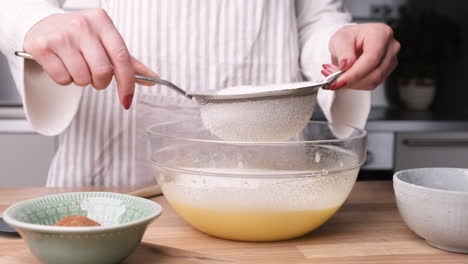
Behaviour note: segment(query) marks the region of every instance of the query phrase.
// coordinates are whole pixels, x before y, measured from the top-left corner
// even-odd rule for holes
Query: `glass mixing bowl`
[[[354,184],[361,165],[365,162],[366,146],[366,131],[352,127],[321,122],[311,122],[295,137],[285,142],[245,142],[220,140],[206,129],[198,118],[180,122],[174,121],[153,125],[148,129],[150,158],[157,179],[165,196],[175,211],[194,227],[202,232],[221,238],[245,241],[272,241],[288,239],[301,236],[315,229],[324,223],[337,211],[347,198]]]

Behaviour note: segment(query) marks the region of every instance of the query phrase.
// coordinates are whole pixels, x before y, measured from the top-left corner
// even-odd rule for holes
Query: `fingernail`
[[[336,85],[334,86],[334,90],[340,89],[346,86],[347,84],[347,82],[345,81],[338,81],[332,84]]]
[[[332,66],[328,64],[324,64],[321,66],[325,69],[328,69]]]
[[[133,95],[134,94],[131,94],[126,96],[125,96],[123,100],[123,106],[127,111],[130,107],[132,103]]]
[[[339,63],[339,67],[341,70],[345,70],[344,69],[346,66],[348,61],[346,60],[348,59],[343,59],[342,60],[341,59]]]
[[[323,71],[322,69],[321,74],[325,76],[325,77],[329,75],[329,73],[324,70]]]

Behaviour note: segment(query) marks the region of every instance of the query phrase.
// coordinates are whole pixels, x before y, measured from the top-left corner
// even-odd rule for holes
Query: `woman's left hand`
[[[326,76],[338,70],[346,71],[333,84],[328,87],[333,90],[344,88],[363,90],[372,90],[382,83],[390,74],[398,64],[397,55],[400,49],[400,43],[394,39],[393,32],[389,26],[379,23],[372,23],[368,24],[350,25],[338,30],[331,38],[329,44],[329,48],[331,52],[333,65],[329,64],[323,65],[322,74]]]

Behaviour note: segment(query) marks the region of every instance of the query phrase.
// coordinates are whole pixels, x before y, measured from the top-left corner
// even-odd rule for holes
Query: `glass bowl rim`
[[[150,160],[152,164],[161,168],[186,174],[192,175],[196,175],[206,177],[215,177],[238,178],[274,178],[278,179],[299,178],[322,177],[326,177],[330,174],[343,172],[353,170],[360,169],[365,162],[366,161],[358,162],[353,166],[348,167],[343,169],[327,169],[325,174],[317,172],[318,173],[312,172],[301,171],[297,173],[292,173],[290,172],[282,174],[283,173],[251,173],[247,174],[237,173],[230,173],[212,172],[206,171],[202,169],[198,170],[194,170],[179,168],[174,167],[165,165],[158,161]]]
[[[309,121],[307,125],[313,124],[322,126],[329,125],[333,125],[345,127],[353,129],[353,131],[357,131],[359,135],[350,136],[343,138],[332,139],[312,140],[283,141],[237,141],[221,140],[201,139],[185,137],[171,135],[165,134],[158,132],[152,131],[154,127],[158,126],[158,124],[154,124],[147,127],[146,130],[149,136],[156,136],[178,140],[183,141],[196,142],[207,143],[228,144],[251,145],[283,145],[306,144],[313,144],[336,143],[342,143],[357,140],[364,139],[367,135],[367,131],[356,127],[344,124],[337,124],[332,122],[322,121]],[[188,122],[186,121],[179,121],[182,122]]]

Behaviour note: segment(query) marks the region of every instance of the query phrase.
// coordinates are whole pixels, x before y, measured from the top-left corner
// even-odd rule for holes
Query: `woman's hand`
[[[50,15],[31,28],[24,39],[24,50],[32,55],[54,81],[61,85],[67,85],[73,82],[79,86],[91,85],[98,90],[107,88],[114,75],[117,81],[118,92],[121,103],[125,109],[129,108],[133,98],[135,83],[135,73],[153,76],[157,75],[130,55],[122,37],[105,11],[101,9],[93,9],[73,13]]]
[[[327,64],[323,66],[322,74],[326,76],[338,70],[345,71],[336,82],[330,85],[329,89],[334,90],[339,89],[344,87],[352,89],[365,90],[372,90],[382,83],[390,74],[398,64],[397,55],[400,49],[400,45],[398,41],[394,39],[392,30],[388,25],[377,23],[365,24],[345,26],[336,32],[330,40],[329,47],[331,52],[333,65]]]

